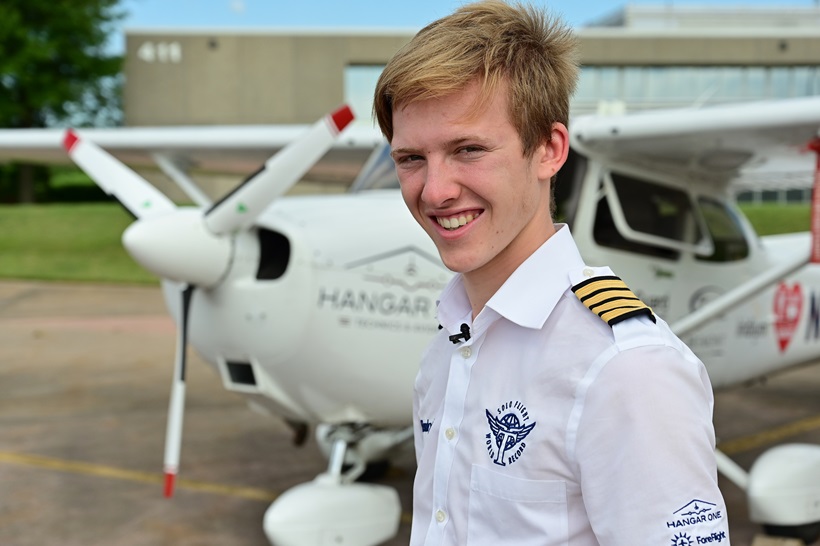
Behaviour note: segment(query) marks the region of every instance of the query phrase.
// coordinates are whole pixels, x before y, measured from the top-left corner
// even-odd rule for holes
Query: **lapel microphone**
[[[454,344],[461,342],[461,340],[467,341],[471,338],[469,326],[465,323],[462,323],[460,330],[461,333],[452,335],[449,336],[449,340]]]

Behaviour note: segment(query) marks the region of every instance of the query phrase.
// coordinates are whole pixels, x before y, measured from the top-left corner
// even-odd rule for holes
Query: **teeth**
[[[453,230],[457,228],[465,225],[473,221],[479,215],[468,214],[466,215],[456,216],[448,218],[442,217],[437,217],[436,219],[439,224],[446,229]]]

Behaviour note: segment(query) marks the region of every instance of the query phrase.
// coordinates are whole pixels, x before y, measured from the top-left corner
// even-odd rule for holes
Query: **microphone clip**
[[[460,329],[460,333],[451,335],[449,336],[449,340],[454,344],[460,343],[463,338],[463,341],[467,341],[471,338],[470,329],[466,323],[462,323]]]

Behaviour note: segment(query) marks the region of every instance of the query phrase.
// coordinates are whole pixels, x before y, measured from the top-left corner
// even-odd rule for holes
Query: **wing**
[[[815,155],[804,152],[808,142],[817,136],[820,125],[820,96],[706,107],[644,112],[615,116],[583,116],[572,120],[570,128],[572,146],[585,154],[605,156],[611,160],[718,183],[749,181],[759,176],[768,178],[777,173],[804,173],[802,183],[810,185]]]
[[[514,432],[516,436],[515,443],[520,442],[525,439],[527,435],[531,432],[534,427],[536,423],[534,422],[530,424],[516,429],[509,430],[510,432]]]
[[[84,129],[79,131],[83,137],[99,146],[124,163],[133,168],[156,167],[157,157],[167,158],[193,172],[236,174],[248,174],[258,169],[263,162],[306,131],[309,125],[261,125],[257,126],[145,127],[129,127],[105,129]],[[52,164],[71,164],[62,146],[65,129],[0,129],[0,162],[17,161]],[[374,129],[366,127],[349,127],[310,173],[347,173],[352,181],[374,148],[383,142],[382,136]]]
[[[485,410],[487,419],[492,433],[494,437],[497,437],[500,429],[500,424],[496,418],[488,411],[490,410]]]

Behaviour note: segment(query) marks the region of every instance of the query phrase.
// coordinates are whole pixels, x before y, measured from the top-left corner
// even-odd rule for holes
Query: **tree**
[[[120,90],[122,57],[109,52],[108,42],[116,24],[124,14],[117,9],[118,0],[1,0],[0,5],[0,126],[14,128],[57,126],[69,122],[73,125],[118,125],[121,119]],[[20,202],[34,201],[34,167],[19,165],[20,188]]]

